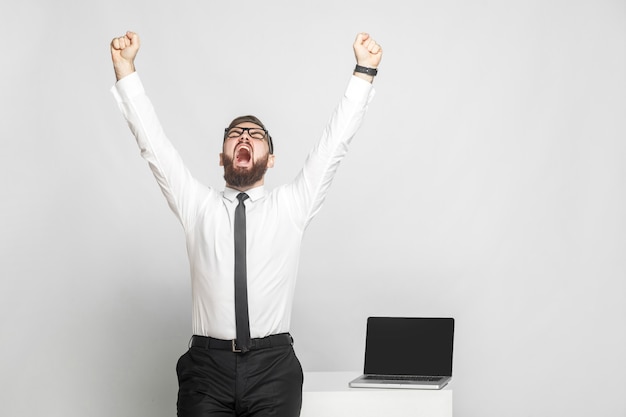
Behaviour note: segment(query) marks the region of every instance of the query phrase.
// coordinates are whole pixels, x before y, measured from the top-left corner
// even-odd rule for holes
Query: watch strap
[[[376,76],[378,71],[376,68],[372,68],[361,66],[357,64],[354,70],[354,72],[363,73],[372,76]]]

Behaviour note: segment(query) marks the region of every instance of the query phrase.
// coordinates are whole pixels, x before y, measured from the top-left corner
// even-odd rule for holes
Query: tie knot
[[[237,198],[241,204],[244,200],[245,200],[249,198],[249,196],[245,193],[239,193],[237,196]]]

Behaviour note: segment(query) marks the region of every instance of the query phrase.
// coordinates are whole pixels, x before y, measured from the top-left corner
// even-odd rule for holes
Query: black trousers
[[[177,405],[178,417],[263,417],[267,416],[286,417],[299,417],[301,407],[302,395],[303,372],[292,346],[278,346],[241,353],[235,353],[227,350],[211,349],[200,347],[191,347],[179,360],[176,367],[179,383],[179,389]]]

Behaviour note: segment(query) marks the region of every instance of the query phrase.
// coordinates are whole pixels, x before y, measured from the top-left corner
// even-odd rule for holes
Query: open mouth
[[[248,146],[244,145],[242,145],[236,149],[235,157],[235,161],[237,166],[249,166],[251,163],[251,150]]]

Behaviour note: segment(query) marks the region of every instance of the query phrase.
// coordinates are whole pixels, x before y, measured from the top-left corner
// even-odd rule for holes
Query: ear
[[[275,155],[273,154],[268,155],[267,168],[273,168],[275,163]]]
[[[220,153],[219,156],[219,166],[224,166],[223,159],[223,153]]]

